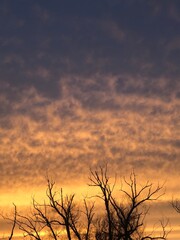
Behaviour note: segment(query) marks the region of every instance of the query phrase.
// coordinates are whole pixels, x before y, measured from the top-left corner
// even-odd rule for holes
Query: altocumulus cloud
[[[161,90],[159,95],[147,95],[147,93],[139,90],[144,84],[143,79],[132,79],[132,76],[97,76],[86,78],[78,76],[69,76],[59,80],[59,86],[61,93],[61,98],[53,100],[43,96],[34,88],[28,89],[24,89],[17,101],[8,100],[7,95],[2,96],[3,106],[9,110],[8,103],[11,107],[11,111],[4,112],[4,114],[1,118],[1,167],[2,185],[6,186],[11,184],[12,178],[15,185],[21,182],[26,183],[36,184],[39,175],[45,175],[47,170],[54,172],[66,182],[73,177],[75,181],[82,177],[87,172],[87,168],[100,164],[101,161],[110,161],[113,167],[123,172],[135,168],[139,174],[144,171],[148,172],[150,177],[161,175],[168,171],[173,177],[179,167],[179,162],[178,133],[176,130],[178,126],[178,100],[175,96],[176,90],[172,90],[170,101],[164,100],[163,93],[166,89],[166,84],[160,84]],[[122,90],[119,82],[122,79],[127,79],[122,81]],[[166,80],[159,79],[161,83]],[[128,92],[128,85],[131,90]]]
[[[15,187],[28,184],[36,185],[48,169],[66,182],[70,179],[80,181],[87,172],[88,166],[95,166],[105,161],[111,162],[113,168],[123,173],[135,168],[140,175],[148,173],[150,178],[154,178],[168,175],[170,184],[173,178],[178,179],[179,166],[179,136],[178,132],[179,116],[179,53],[180,49],[179,40],[179,1],[143,1],[139,0],[125,1],[105,0],[85,3],[81,0],[77,2],[71,1],[33,1],[24,3],[20,0],[14,2],[1,0],[0,20],[5,23],[0,26],[1,35],[0,40],[1,53],[0,60],[0,81],[1,85],[0,94],[0,149],[1,183],[2,189],[11,185],[12,180]]]

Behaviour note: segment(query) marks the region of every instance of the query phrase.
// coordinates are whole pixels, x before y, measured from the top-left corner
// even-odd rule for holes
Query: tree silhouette
[[[43,236],[48,234],[50,238],[55,240],[64,238],[62,236],[69,240],[73,239],[86,240],[91,239],[91,230],[93,221],[94,211],[94,203],[89,204],[85,198],[83,201],[83,206],[81,210],[74,200],[75,196],[74,194],[64,196],[62,188],[61,188],[60,192],[56,192],[54,189],[55,182],[51,181],[47,178],[47,189],[46,194],[48,198],[48,201],[40,204],[34,198],[32,204],[32,209],[28,215],[23,215],[16,211],[15,218],[11,219],[12,218],[5,218],[13,222],[13,230],[14,230],[15,223],[23,233],[24,237],[28,237],[31,239],[41,240],[45,237]],[[13,236],[13,231],[11,235]]]
[[[5,216],[1,213],[0,215],[1,215],[3,219],[10,221],[12,223],[10,232],[8,237],[7,238],[8,240],[12,240],[13,238],[16,225],[17,217],[17,208],[15,204],[13,204],[14,208],[13,218],[9,218]]]
[[[125,188],[122,184],[119,191],[120,195],[114,195],[114,189],[116,186],[116,181],[111,185],[107,172],[107,166],[104,168],[100,167],[98,170],[90,171],[89,186],[98,188],[101,192],[94,196],[97,197],[103,202],[102,207],[103,213],[101,216],[95,208],[95,202],[85,199],[84,198],[82,206],[75,201],[75,194],[65,195],[64,196],[62,187],[58,192],[54,190],[55,182],[51,181],[47,177],[47,188],[46,192],[47,200],[42,203],[38,203],[35,199],[33,199],[31,212],[25,215],[19,213],[15,207],[14,217],[11,219],[12,223],[12,231],[9,240],[12,239],[15,226],[16,224],[26,237],[32,239],[41,240],[47,237],[54,240],[63,239],[74,240],[72,239],[85,240],[89,240],[93,239],[102,240],[145,240],[166,239],[167,235],[165,229],[166,225],[161,222],[162,232],[160,236],[155,236],[153,233],[145,235],[145,218],[150,206],[146,204],[158,199],[164,194],[163,187],[159,185],[155,186],[147,181],[144,185],[141,186],[137,184],[137,179],[135,173],[131,173],[127,181],[124,177],[123,181]]]
[[[180,213],[180,200],[178,199],[174,199],[176,200],[172,200],[172,205],[174,209],[177,213]]]
[[[121,193],[120,200],[113,196],[113,192],[116,182],[111,186],[107,172],[107,166],[104,168],[100,167],[98,171],[91,171],[90,182],[89,186],[97,187],[101,190],[100,194],[95,196],[102,200],[104,204],[105,208],[105,218],[98,221],[98,226],[96,234],[96,239],[121,240],[128,240],[135,239],[139,240],[148,239],[166,239],[165,225],[161,222],[162,228],[162,235],[157,237],[153,237],[149,235],[146,236],[144,233],[144,222],[148,209],[146,203],[159,199],[164,193],[161,193],[163,186],[158,185],[153,188],[153,184],[147,181],[143,186],[138,187],[137,182],[136,176],[134,172],[130,175],[128,182],[124,177],[124,183],[128,189],[124,190],[121,186],[120,192],[124,194],[122,195]],[[126,199],[126,203],[124,203],[123,199]]]

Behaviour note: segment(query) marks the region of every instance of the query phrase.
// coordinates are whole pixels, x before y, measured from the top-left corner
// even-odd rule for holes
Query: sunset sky
[[[109,166],[109,175],[128,176],[133,168],[142,183],[146,179],[154,183],[165,182],[166,192],[162,205],[168,217],[176,222],[174,229],[180,228],[180,215],[167,208],[172,197],[180,197],[180,134],[179,130],[180,84],[180,0],[50,0],[0,0],[0,183],[0,208],[11,207],[13,202],[19,205],[28,205],[31,201],[31,196],[37,193],[45,192],[46,186],[45,177],[47,173],[55,179],[61,186],[81,192],[88,182],[89,168],[94,168],[107,162]]]

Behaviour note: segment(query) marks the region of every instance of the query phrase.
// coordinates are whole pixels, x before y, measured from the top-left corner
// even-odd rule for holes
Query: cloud
[[[133,78],[129,76],[111,76],[97,75],[87,78],[69,75],[59,80],[58,85],[61,90],[61,97],[53,100],[34,87],[27,89],[25,88],[20,92],[13,90],[18,97],[10,97],[6,91],[1,95],[2,105],[0,125],[1,139],[0,151],[1,167],[1,185],[2,189],[10,187],[13,181],[13,188],[21,188],[27,185],[35,186],[43,183],[43,178],[47,171],[65,184],[72,184],[72,180],[79,183],[84,180],[87,175],[89,167],[94,167],[107,161],[112,165],[113,172],[119,170],[119,174],[129,173],[133,167],[140,176],[152,178],[162,178],[162,174],[166,179],[166,173],[168,170],[169,178],[173,178],[180,166],[178,162],[179,154],[178,142],[179,138],[176,130],[178,125],[178,100],[174,97],[175,88],[170,89],[171,97],[169,102],[165,101],[163,97],[163,92],[166,87],[166,79],[157,79],[156,85],[159,86],[159,94],[151,95],[147,95],[143,88],[146,80]],[[156,86],[152,86],[154,91]]]
[[[178,22],[180,22],[180,16],[179,18],[180,15],[178,5],[178,4],[179,3],[173,2],[169,4],[169,10],[168,8],[169,15],[172,19]]]
[[[125,33],[118,24],[117,22],[109,20],[108,22],[108,20],[104,21],[106,20],[102,21],[101,26],[102,24],[102,29],[107,32],[107,36],[108,36],[117,41],[120,42],[124,40],[125,40]]]
[[[4,64],[12,65],[16,64],[22,66],[24,65],[24,59],[20,56],[16,54],[9,54],[11,55],[6,55],[3,61]]]
[[[33,10],[34,14],[41,22],[45,24],[46,23],[48,23],[51,17],[50,16],[50,12],[48,10],[37,4],[33,6]]]
[[[47,81],[50,80],[51,76],[49,69],[48,69],[44,67],[40,66],[38,68],[31,70],[27,71],[27,74],[30,75],[28,76],[33,78],[38,77],[38,79],[43,79]]]

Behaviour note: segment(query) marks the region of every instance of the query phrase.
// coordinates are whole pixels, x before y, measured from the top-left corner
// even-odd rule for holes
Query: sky
[[[108,163],[111,177],[116,173],[120,176],[128,176],[133,169],[141,180],[148,179],[152,182],[165,182],[166,188],[165,206],[174,197],[180,196],[179,182],[180,163],[179,158],[180,154],[179,111],[180,85],[179,81],[180,75],[180,0],[75,0],[33,0],[29,1],[19,0],[0,0],[0,128],[0,206],[16,204],[25,205],[29,203],[30,196],[36,192],[44,191],[46,173],[52,176],[65,187],[81,191],[88,181],[89,169]]]

